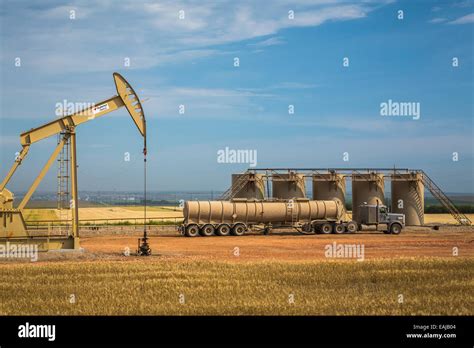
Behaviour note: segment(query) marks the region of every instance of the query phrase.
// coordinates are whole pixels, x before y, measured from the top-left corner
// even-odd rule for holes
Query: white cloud
[[[171,0],[157,2],[124,0],[119,2],[103,1],[99,2],[83,1],[71,6],[52,2],[36,7],[14,2],[8,2],[0,15],[3,25],[1,64],[8,64],[16,57],[21,57],[25,68],[31,67],[43,73],[94,72],[123,68],[125,56],[131,59],[131,69],[140,69],[203,58],[212,55],[226,53],[226,49],[218,46],[277,34],[285,28],[316,26],[333,21],[351,20],[365,17],[381,4],[387,4],[389,0],[370,1],[342,0],[304,1],[277,0],[270,5],[263,1],[217,1],[204,0],[198,3],[188,0],[177,3]],[[267,47],[283,43],[283,38],[275,36],[254,44],[256,48]],[[76,19],[72,20],[68,17],[71,9],[76,10]],[[290,8],[295,14],[294,20],[287,17]],[[184,11],[184,19],[179,19],[180,10]]]
[[[254,98],[271,98],[276,96],[266,91],[239,90],[219,88],[168,87],[157,90],[143,90],[141,94],[141,99],[148,99],[143,105],[145,112],[153,109],[153,113],[147,115],[147,117],[156,117],[172,118],[176,117],[183,118],[208,118],[231,119],[244,119],[249,117],[258,111],[259,104]],[[180,105],[184,105],[185,111],[183,115],[178,113]]]
[[[429,23],[433,23],[434,24],[446,22],[448,20],[445,18],[434,18],[430,20]]]
[[[249,46],[252,46],[257,48],[261,48],[278,45],[284,44],[287,42],[280,37],[272,37],[265,40],[254,43],[249,44]]]
[[[38,17],[42,19],[49,19],[60,20],[72,17],[76,19],[84,19],[94,12],[93,7],[82,7],[80,8],[76,6],[63,5],[39,11]]]
[[[463,24],[474,23],[474,13],[473,13],[466,15],[462,17],[461,17],[449,22],[448,24]]]

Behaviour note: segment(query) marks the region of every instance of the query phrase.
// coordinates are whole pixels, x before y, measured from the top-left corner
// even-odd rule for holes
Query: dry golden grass
[[[147,212],[172,212],[174,213],[181,214],[182,217],[182,208],[170,206],[147,206]],[[143,212],[144,208],[143,206],[124,206],[123,208],[127,209],[127,210]]]
[[[131,206],[112,206],[108,207],[79,208],[79,217],[81,221],[84,221],[96,219],[120,219],[129,218],[129,221],[133,223],[135,218],[143,218],[143,207]],[[29,222],[34,222],[40,220],[58,220],[60,215],[59,210],[53,209],[24,209],[24,218]],[[147,217],[152,219],[155,218],[183,218],[182,210],[173,210],[173,208],[167,207],[147,207]],[[62,216],[64,220],[67,218],[66,211],[64,211]]]
[[[24,209],[23,212],[24,219],[28,221],[49,220],[54,220],[58,219],[57,209]]]
[[[143,212],[143,208],[137,207],[133,207],[133,209],[130,207],[105,207],[97,208],[79,208],[79,214],[80,220],[95,219],[112,219],[121,218],[119,219],[128,218],[132,219],[135,218],[143,218],[144,214]],[[167,218],[182,217],[182,211],[175,211],[164,209],[159,209],[157,210],[151,209],[147,209],[147,218]]]
[[[153,257],[146,259],[137,259],[129,262],[111,261],[89,262],[67,262],[24,264],[0,264],[0,315],[159,315],[321,315],[470,315],[474,314],[474,283],[473,278],[474,260],[470,258],[376,260],[363,262],[349,261],[288,262],[274,261],[239,263],[199,261],[173,261]],[[76,304],[68,302],[72,293],[76,297]],[[184,295],[184,303],[179,303],[180,295]],[[294,295],[294,303],[289,303],[290,295]],[[403,295],[403,304],[399,303],[399,295]]]
[[[449,214],[425,214],[425,218],[424,220],[425,224],[436,224],[434,223],[443,224],[458,224],[458,222]],[[470,222],[474,222],[474,214],[464,214],[472,221]]]

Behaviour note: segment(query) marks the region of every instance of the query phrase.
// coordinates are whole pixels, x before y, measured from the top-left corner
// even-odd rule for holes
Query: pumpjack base
[[[138,240],[138,244],[137,255],[140,256],[150,256],[152,253],[152,251],[149,245],[147,235],[145,230],[143,238],[139,238]]]

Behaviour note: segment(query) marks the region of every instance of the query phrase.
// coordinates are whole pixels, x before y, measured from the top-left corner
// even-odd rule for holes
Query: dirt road
[[[239,237],[201,237],[189,238],[178,235],[173,232],[161,232],[157,235],[151,237],[150,243],[156,257],[174,258],[178,259],[191,258],[210,260],[248,261],[253,260],[281,260],[296,261],[320,259],[326,259],[325,252],[329,245],[359,245],[364,247],[365,259],[382,258],[421,257],[449,257],[457,252],[459,257],[474,257],[474,227],[442,227],[438,232],[427,228],[420,228],[413,230],[408,229],[398,236],[388,235],[374,231],[360,232],[356,234],[330,235],[302,235],[292,232],[281,232],[266,236],[257,234]],[[81,244],[88,253],[110,257],[118,256],[128,247],[132,252],[136,249],[138,234],[134,236],[97,236],[83,237]]]

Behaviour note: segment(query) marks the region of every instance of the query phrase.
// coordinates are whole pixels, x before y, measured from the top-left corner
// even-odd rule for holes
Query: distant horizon
[[[165,193],[169,194],[178,193],[224,193],[227,189],[216,190],[147,190],[147,194],[150,193]],[[79,190],[79,195],[82,191],[82,193],[131,193],[139,195],[144,193],[143,191],[135,190]],[[474,195],[474,192],[449,192],[444,191],[445,194],[450,195],[463,195],[467,196]],[[43,194],[57,194],[57,192],[52,190],[50,191],[37,191],[35,195],[37,196]],[[19,196],[24,195],[27,191],[17,191],[14,196]],[[425,196],[427,195],[432,196],[430,192],[425,189]],[[351,191],[346,192],[346,196],[351,196]],[[391,193],[391,190],[385,190],[384,193]],[[311,193],[311,191],[307,191],[307,193]],[[34,196],[31,198],[34,199]]]

